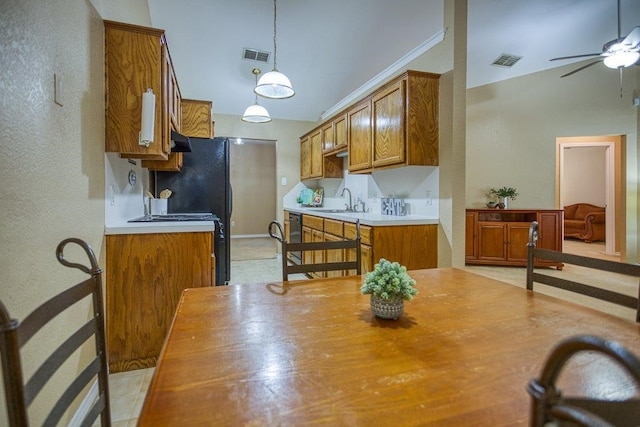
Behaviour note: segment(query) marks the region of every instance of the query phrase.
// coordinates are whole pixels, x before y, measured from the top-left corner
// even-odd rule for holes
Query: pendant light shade
[[[283,99],[292,97],[295,93],[287,76],[274,69],[274,70],[263,75],[259,80],[254,90],[258,95],[269,98]]]
[[[273,36],[274,50],[274,66],[272,71],[265,74],[260,78],[254,90],[256,94],[267,98],[280,99],[291,98],[295,93],[288,77],[277,70],[277,5],[276,0],[274,0],[274,32]]]
[[[253,123],[263,123],[270,122],[271,118],[266,108],[258,104],[256,99],[256,103],[248,107],[245,111],[242,118],[243,121]]]
[[[255,96],[255,103],[247,108],[242,116],[242,120],[246,122],[255,123],[263,123],[270,122],[271,118],[266,108],[258,104],[258,99],[256,94]],[[257,82],[261,69],[255,68],[251,71],[254,75]]]

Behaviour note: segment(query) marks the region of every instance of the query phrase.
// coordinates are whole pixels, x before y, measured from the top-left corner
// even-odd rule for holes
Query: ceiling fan
[[[619,69],[631,66],[637,63],[640,58],[640,26],[636,26],[626,37],[621,37],[621,23],[620,0],[617,0],[618,19],[617,23],[618,33],[618,38],[610,41],[603,45],[602,53],[594,53],[561,57],[553,58],[549,60],[551,61],[596,56],[600,56],[600,58],[566,74],[560,77],[567,77],[602,61],[608,68]]]

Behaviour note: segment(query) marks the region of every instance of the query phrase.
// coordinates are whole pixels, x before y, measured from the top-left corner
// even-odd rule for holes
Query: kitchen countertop
[[[215,221],[175,221],[173,222],[148,222],[144,223],[140,222],[133,223],[125,222],[119,223],[105,227],[105,235],[132,234],[172,233],[187,232],[213,232],[215,229]]]
[[[413,225],[435,225],[439,224],[439,218],[419,215],[407,215],[403,216],[385,215],[379,213],[365,212],[319,212],[319,210],[332,209],[326,207],[318,208],[284,207],[284,210],[310,215],[355,223],[358,218],[361,224],[372,226],[390,226]]]

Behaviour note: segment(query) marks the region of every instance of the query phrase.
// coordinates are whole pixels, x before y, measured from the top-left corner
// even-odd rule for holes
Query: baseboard
[[[99,393],[98,380],[96,379],[93,383],[89,391],[78,408],[68,425],[68,427],[80,427],[82,424],[82,422],[91,409],[94,403],[98,399]]]
[[[245,238],[265,238],[270,236],[267,234],[247,234],[245,235],[233,235],[232,234],[231,239],[236,239],[236,238],[240,239]]]

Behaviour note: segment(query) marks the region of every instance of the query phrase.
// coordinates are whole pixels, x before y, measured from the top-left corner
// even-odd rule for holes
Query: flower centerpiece
[[[369,272],[365,277],[364,283],[361,288],[362,294],[371,294],[371,307],[374,314],[379,317],[387,319],[396,319],[402,315],[404,306],[404,300],[411,301],[419,291],[414,287],[417,282],[408,275],[406,267],[402,266],[397,262],[390,262],[382,257],[375,266],[373,271]]]
[[[507,204],[508,199],[515,200],[518,195],[517,189],[510,187],[502,187],[497,189],[495,188],[489,188],[489,194],[494,196],[498,198],[498,205],[502,208],[507,209],[508,202]],[[500,206],[501,203],[504,206]]]

